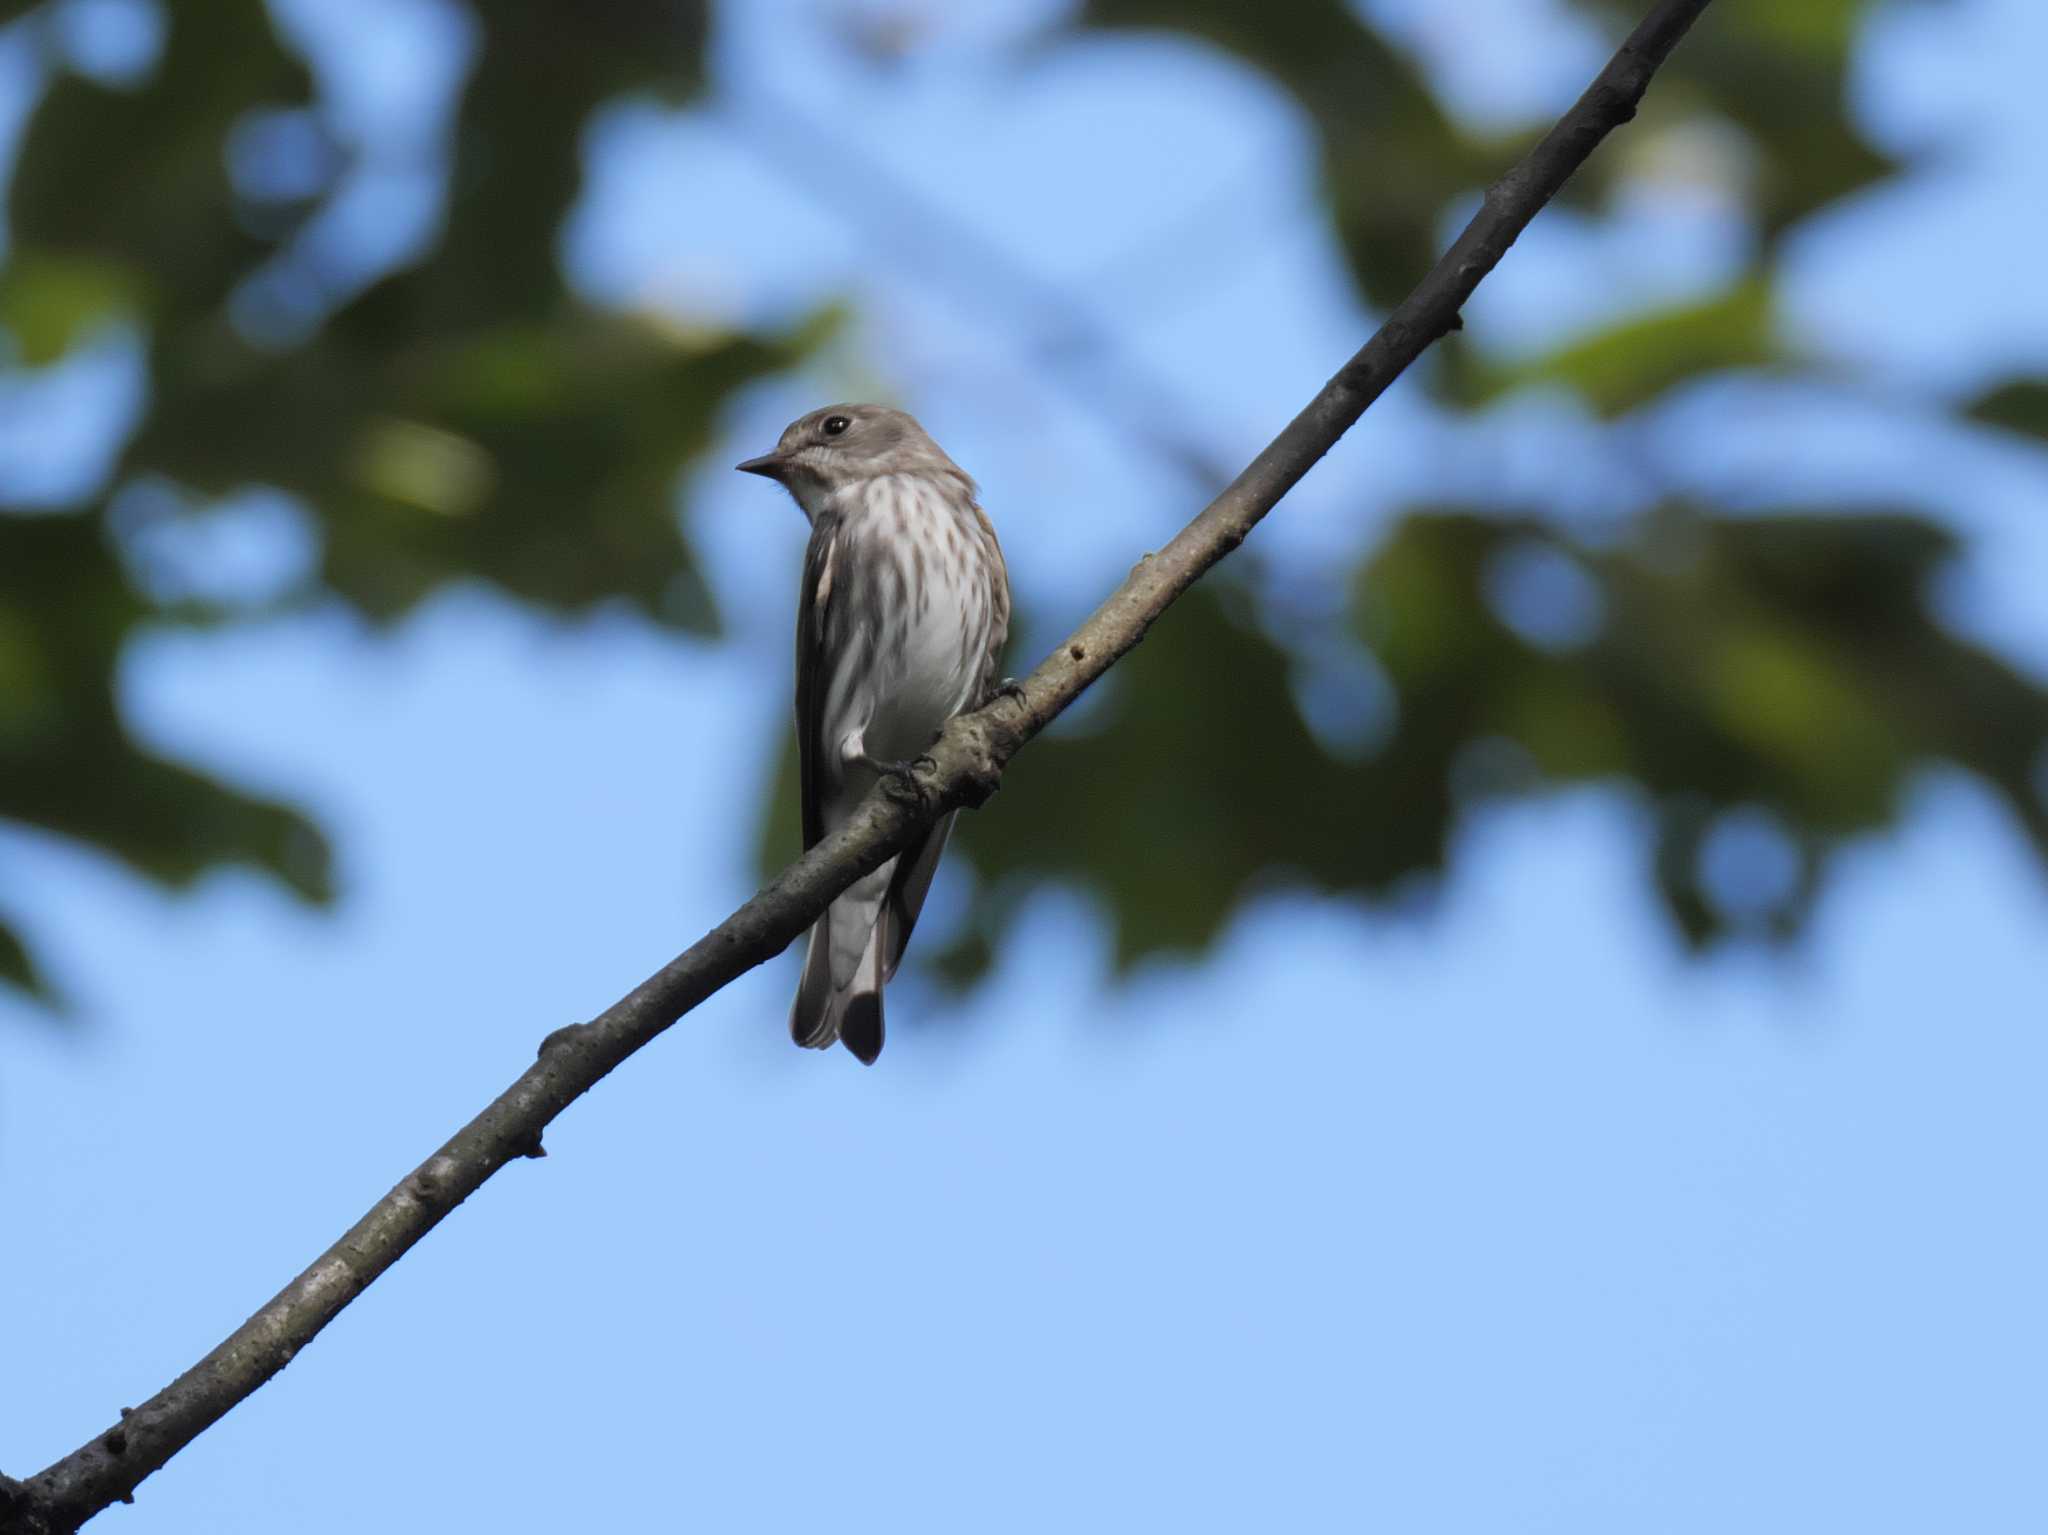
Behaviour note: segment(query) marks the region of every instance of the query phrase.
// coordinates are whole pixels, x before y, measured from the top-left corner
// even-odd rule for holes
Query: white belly
[[[902,761],[923,753],[949,719],[974,703],[985,666],[991,619],[986,575],[954,509],[922,478],[905,476],[873,483],[842,531],[845,546],[834,561],[834,579],[858,590],[835,589],[860,617],[861,642],[848,647],[847,671],[835,679],[833,695],[847,706],[827,712],[859,735],[858,751],[877,760]]]
[[[982,667],[976,636],[985,630],[985,594],[969,589],[962,570],[948,561],[928,561],[922,596],[908,595],[895,611],[885,608],[886,619],[877,652],[881,660],[873,717],[868,732],[869,750],[879,757],[898,760],[922,753],[949,719],[971,704]]]

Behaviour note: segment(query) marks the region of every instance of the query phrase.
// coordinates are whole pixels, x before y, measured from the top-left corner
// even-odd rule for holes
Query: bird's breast
[[[954,506],[944,489],[912,475],[877,481],[842,531],[844,561],[834,563],[835,593],[850,601],[874,662],[870,680],[873,713],[867,736],[870,752],[899,759],[922,752],[948,719],[974,702],[985,664],[990,622],[989,573],[966,508]]]

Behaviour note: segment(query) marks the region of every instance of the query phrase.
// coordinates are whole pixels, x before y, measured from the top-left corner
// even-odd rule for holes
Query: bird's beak
[[[761,475],[779,481],[784,479],[787,469],[787,460],[779,453],[770,453],[743,461],[735,466],[738,471]]]

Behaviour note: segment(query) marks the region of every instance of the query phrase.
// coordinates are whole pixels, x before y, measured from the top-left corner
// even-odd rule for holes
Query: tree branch
[[[914,781],[877,790],[849,823],[784,871],[730,917],[599,1017],[548,1036],[534,1066],[382,1199],[338,1241],[202,1361],[82,1447],[24,1483],[0,1478],[0,1535],[55,1535],[72,1530],[115,1501],[129,1501],[136,1486],[279,1370],[339,1312],[502,1166],[520,1157],[540,1156],[543,1128],[628,1057],[732,979],[784,950],[852,881],[898,851],[933,814],[986,801],[1011,757],[1135,645],[1174,599],[1233,549],[1428,344],[1459,325],[1459,309],[1521,231],[1611,130],[1631,118],[1650,77],[1710,0],[1660,0],[1584,95],[1529,154],[1493,186],[1457,241],[1366,344],[1232,484],[1160,551],[1142,559],[1125,582],[1013,692],[950,724]]]

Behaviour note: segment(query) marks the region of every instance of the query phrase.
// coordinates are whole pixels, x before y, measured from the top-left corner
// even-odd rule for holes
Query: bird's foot
[[[1006,677],[996,685],[991,694],[992,699],[1006,699],[1018,705],[1020,709],[1028,707],[1028,698],[1023,681],[1013,677]]]
[[[881,759],[863,755],[854,760],[861,766],[883,778],[914,778],[921,767],[936,770],[936,760],[930,754],[920,754],[914,758],[899,760]]]
[[[888,760],[863,757],[861,763],[879,776],[886,791],[899,798],[922,805],[927,796],[918,776],[921,770],[937,771],[937,762],[929,753],[922,753],[912,758],[901,760]]]

